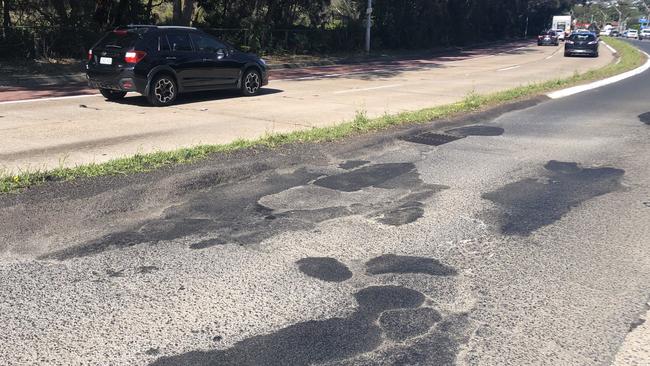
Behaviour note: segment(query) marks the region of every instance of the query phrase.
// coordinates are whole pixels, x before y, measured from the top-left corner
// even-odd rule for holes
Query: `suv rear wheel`
[[[178,89],[177,84],[173,77],[163,74],[164,75],[157,76],[153,79],[148,97],[151,104],[155,106],[167,106],[172,104],[176,100],[178,93]]]
[[[107,100],[112,101],[116,101],[121,99],[125,97],[127,93],[126,91],[122,91],[107,89],[100,89],[100,92]]]
[[[244,74],[242,78],[241,88],[244,96],[252,96],[257,95],[262,85],[261,77],[259,72],[253,69],[248,69]]]

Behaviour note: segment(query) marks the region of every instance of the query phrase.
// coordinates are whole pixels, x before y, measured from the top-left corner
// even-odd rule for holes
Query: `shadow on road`
[[[239,98],[249,98],[244,96],[237,90],[217,90],[215,91],[207,91],[187,93],[179,95],[174,105],[181,105],[202,102],[206,101],[223,100]],[[153,107],[148,101],[147,98],[141,95],[135,95],[115,102],[120,104],[145,107]],[[263,88],[256,97],[262,97],[284,92],[283,90],[271,88]]]

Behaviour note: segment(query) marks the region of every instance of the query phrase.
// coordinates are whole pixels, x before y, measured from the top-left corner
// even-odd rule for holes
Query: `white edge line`
[[[618,55],[618,51],[608,44],[606,42],[602,41],[600,42],[603,43],[612,53],[616,55],[617,53]]]
[[[393,88],[403,86],[403,84],[395,84],[391,85],[386,85],[382,86],[374,87],[359,89],[354,89],[339,91],[332,93],[335,94],[342,94],[358,92],[375,90],[380,89]]]
[[[647,63],[635,69],[615,76],[588,84],[569,88],[547,94],[548,97],[552,99],[558,99],[570,96],[576,94],[595,89],[619,82],[626,79],[636,76],[650,69],[650,54],[640,50],[638,50],[648,57]]]
[[[102,94],[84,94],[86,95],[81,95],[65,96],[59,97],[39,98],[29,99],[10,101],[4,101],[0,102],[0,105],[15,104],[20,104],[34,102],[52,101],[70,99],[82,98],[98,96]]]

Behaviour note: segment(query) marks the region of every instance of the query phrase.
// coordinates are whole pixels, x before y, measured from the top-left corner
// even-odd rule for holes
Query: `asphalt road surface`
[[[630,339],[635,342],[622,364],[648,364],[634,346],[648,344],[642,333],[650,292],[650,104],[650,72],[617,84],[558,100],[539,99],[437,125],[389,131],[328,144],[300,145],[272,151],[248,151],[149,174],[52,184],[0,199],[0,364],[97,365],[610,365]]]
[[[273,71],[271,84],[257,97],[243,99],[238,92],[220,92],[189,94],[181,97],[177,104],[168,108],[153,108],[138,94],[131,95],[119,103],[106,102],[102,96],[87,96],[64,99],[0,103],[0,167],[10,171],[33,170],[99,162],[140,153],[204,144],[227,143],[240,138],[258,138],[269,133],[280,133],[330,125],[353,119],[361,111],[371,117],[457,102],[472,92],[485,93],[512,88],[532,82],[569,76],[615,62],[609,48],[603,47],[600,58],[563,58],[561,47],[542,47],[520,42],[505,46],[455,52],[430,58],[374,62],[352,65]]]

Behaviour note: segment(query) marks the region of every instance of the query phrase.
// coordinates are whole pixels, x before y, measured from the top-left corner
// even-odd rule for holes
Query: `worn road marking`
[[[0,105],[13,104],[18,104],[32,102],[54,101],[58,100],[73,99],[77,98],[94,97],[102,95],[100,94],[86,94],[84,95],[77,95],[57,97],[41,98],[29,99],[10,101],[6,101],[0,102]]]
[[[517,66],[513,66],[497,70],[499,72],[511,70],[516,69],[521,67],[521,65],[515,65]]]
[[[342,94],[358,92],[374,90],[381,89],[393,88],[403,86],[403,84],[395,84],[391,85],[387,85],[375,87],[366,88],[358,89],[354,89],[338,91],[337,91],[332,94]]]

